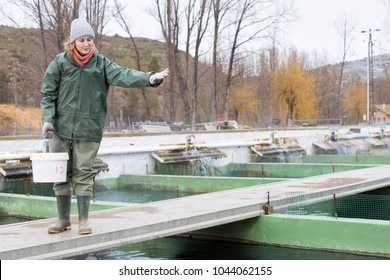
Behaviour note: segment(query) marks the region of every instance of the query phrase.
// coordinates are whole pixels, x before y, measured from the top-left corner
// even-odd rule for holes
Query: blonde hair
[[[75,42],[70,42],[70,40],[69,40],[64,43],[64,48],[68,55],[68,57],[71,63],[73,63],[75,62],[74,53],[76,48],[75,46]]]

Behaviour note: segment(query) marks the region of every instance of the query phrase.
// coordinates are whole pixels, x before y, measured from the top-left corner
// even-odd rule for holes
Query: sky
[[[368,32],[362,33],[364,31],[380,29],[380,31],[375,31],[371,32],[374,46],[374,54],[390,53],[390,12],[384,4],[384,0],[294,0],[296,13],[293,15],[297,18],[283,27],[283,33],[279,35],[282,43],[295,48],[310,55],[314,53],[321,54],[327,53],[326,59],[331,63],[340,61],[342,56],[342,39],[338,32],[337,25],[345,18],[350,26],[355,26],[354,31],[351,37],[351,45],[348,60],[362,59],[367,57],[368,49]],[[150,15],[147,7],[153,7],[154,0],[127,0],[126,3],[131,10],[132,26],[135,30],[140,29],[137,34],[142,34],[151,38],[161,40],[160,29],[157,23]]]
[[[337,30],[336,26],[345,17],[348,23],[355,27],[352,38],[351,51],[351,59],[358,59],[367,57],[368,49],[368,33],[362,33],[361,31],[381,29],[377,32],[371,32],[374,46],[373,48],[374,54],[390,53],[390,34],[389,29],[390,23],[389,19],[390,13],[384,4],[383,0],[295,0],[297,10],[299,17],[297,21],[290,24],[290,32],[287,37],[289,42],[298,49],[310,52],[314,50],[321,53],[324,50],[328,51],[330,55],[329,59],[341,59],[342,49],[342,40]]]
[[[314,53],[321,55],[327,53],[326,58],[329,62],[337,62],[341,60],[342,48],[342,40],[337,30],[336,25],[343,17],[347,19],[348,23],[355,26],[352,39],[352,44],[348,60],[353,60],[367,57],[368,49],[368,33],[361,33],[362,30],[373,30],[380,29],[380,31],[372,33],[374,48],[374,54],[390,53],[390,11],[387,10],[384,4],[384,0],[295,0],[296,19],[283,27],[284,32],[280,36],[280,40],[284,46],[293,47],[299,51],[304,52],[310,55]],[[134,36],[141,36],[153,39],[161,40],[160,28],[156,20],[150,15],[148,9],[154,8],[154,0],[123,0],[123,3],[127,5],[128,9],[126,12],[131,19],[131,26]],[[114,24],[110,24],[108,33],[111,35],[118,33],[122,35],[118,26]],[[0,16],[0,24],[4,24],[5,19]],[[4,4],[8,0],[0,0],[0,4]],[[12,13],[12,9],[6,11]]]

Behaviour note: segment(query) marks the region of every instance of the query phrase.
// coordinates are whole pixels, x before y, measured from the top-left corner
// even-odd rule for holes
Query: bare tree
[[[237,11],[231,30],[228,30],[233,33],[229,47],[230,52],[228,56],[228,60],[224,98],[224,103],[223,110],[224,120],[228,121],[229,98],[231,94],[232,83],[235,76],[235,70],[234,68],[236,59],[240,57],[239,52],[239,48],[256,39],[267,37],[262,33],[275,25],[288,18],[288,9],[285,7],[279,8],[277,4],[278,1],[270,0],[249,0],[239,1],[237,0],[236,6],[232,11]]]
[[[197,112],[198,96],[198,91],[199,83],[198,85],[199,76],[198,78],[199,69],[200,47],[208,25],[209,17],[211,9],[210,9],[208,0],[201,0],[199,4],[200,4],[198,12],[193,21],[197,27],[195,42],[195,52],[193,60],[194,60],[193,73],[193,82],[192,103],[191,124],[191,128],[195,130],[195,125]],[[190,12],[188,9],[188,13],[187,17],[190,18]],[[192,27],[192,24],[187,25]],[[194,3],[197,1],[195,0]]]
[[[7,16],[18,28],[29,41],[33,43],[31,47],[33,54],[40,54],[38,55],[31,55],[30,60],[36,60],[36,67],[33,69],[38,73],[34,73],[35,77],[41,76],[47,67],[50,59],[55,53],[62,52],[64,43],[68,38],[70,28],[72,20],[79,17],[79,14],[83,1],[85,9],[90,7],[89,11],[94,11],[86,14],[95,21],[91,24],[97,29],[94,30],[98,37],[102,32],[103,22],[105,11],[107,1],[65,0],[10,0],[10,4],[20,9],[24,16],[29,19],[38,27],[40,32],[38,36],[32,35],[19,25],[20,20],[11,16]],[[38,98],[33,97],[32,100],[38,100]]]
[[[219,52],[218,50],[220,38],[219,35],[222,30],[231,23],[225,18],[229,13],[231,8],[233,7],[236,2],[235,0],[212,0],[213,16],[214,21],[213,34],[213,42],[212,65],[213,75],[212,96],[211,103],[210,120],[215,121],[217,116],[218,108],[218,73],[218,62]],[[221,25],[224,23],[226,25]]]
[[[44,24],[44,28],[51,32],[55,34],[57,50],[59,52],[63,51],[63,45],[66,40],[69,33],[71,22],[75,17],[78,17],[78,13],[81,1],[82,0],[49,0],[47,1],[42,1],[42,12]]]
[[[71,21],[78,16],[80,5],[82,0],[48,0],[44,1],[40,0],[35,0],[31,1],[25,0],[12,0],[11,3],[22,10],[24,14],[39,26],[40,30],[40,40],[44,51],[47,51],[47,41],[51,42],[51,38],[55,38],[53,42],[56,46],[58,51],[63,51],[63,44],[69,32]],[[18,19],[10,19],[18,26]],[[50,33],[52,36],[46,36],[46,33]],[[45,57],[48,57],[47,52]]]
[[[197,113],[199,81],[199,72],[200,48],[207,29],[211,11],[210,4],[211,0],[190,0],[186,2],[185,6],[180,6],[178,0],[167,0],[165,6],[158,0],[156,0],[156,4],[158,13],[157,18],[162,28],[163,35],[167,45],[169,66],[172,74],[171,77],[175,77],[179,90],[177,93],[180,97],[183,104],[184,118],[184,122],[191,125],[192,128],[195,128]],[[185,50],[184,53],[179,50],[179,45],[184,45]],[[184,42],[181,41],[181,31],[183,31]],[[177,115],[171,111],[171,117]],[[171,109],[175,104],[171,101]],[[173,95],[171,95],[172,101],[173,101]],[[193,52],[193,57],[190,52]],[[184,58],[184,63],[181,62]]]
[[[347,15],[346,17],[345,13],[336,27],[339,34],[342,40],[342,59],[340,63],[337,91],[337,98],[338,104],[337,109],[337,113],[336,117],[340,119],[341,117],[341,99],[343,83],[344,75],[344,70],[347,59],[351,49],[353,36],[356,26],[355,24],[350,24],[347,19]]]
[[[115,0],[115,17],[117,21],[124,31],[126,32],[130,39],[133,47],[134,48],[135,56],[136,68],[141,71],[141,58],[140,54],[139,49],[133,36],[129,25],[124,17],[123,12],[123,8],[118,1],[119,0]],[[151,116],[151,105],[149,101],[147,96],[146,91],[144,88],[140,88],[141,92],[145,105],[146,114],[147,116]]]
[[[66,27],[62,24],[67,14],[68,8],[68,4],[74,4],[69,1],[56,1],[52,0],[50,1],[34,0],[30,1],[26,0],[11,0],[10,4],[20,9],[24,16],[36,24],[40,31],[38,36],[37,36],[23,28],[19,25],[20,21],[19,18],[14,18],[10,15],[6,15],[18,28],[19,31],[32,43],[30,48],[32,53],[29,57],[29,60],[34,62],[35,68],[27,74],[33,78],[32,83],[36,83],[35,77],[40,77],[47,67],[49,59],[54,55],[52,45],[54,45],[58,51],[63,51],[63,41]],[[28,98],[29,102],[35,103],[39,99],[37,90],[32,92]],[[20,92],[20,96],[27,95],[26,90]],[[79,2],[82,0],[75,0],[74,3]]]
[[[44,58],[44,69],[46,69],[48,65],[48,57],[47,46],[45,36],[45,31],[44,22],[41,4],[42,1],[39,0],[31,1],[32,2],[26,1],[17,0],[9,2],[24,11],[27,17],[38,24],[40,31],[40,37],[41,38],[37,39],[31,36],[26,32],[24,30],[19,24],[18,18],[14,18],[6,13],[4,10],[1,10],[1,13],[10,20],[27,39],[42,50]]]
[[[70,27],[72,20],[79,17],[79,13],[83,5],[87,19],[91,24],[96,34],[96,38],[95,42],[98,48],[101,46],[101,35],[107,22],[106,16],[107,0],[44,0],[46,1],[38,0],[11,0],[10,2],[21,9],[25,14],[30,19],[39,26],[41,33],[41,42],[44,52],[47,48],[47,41],[51,41],[51,37],[56,39],[52,42],[56,45],[58,53],[59,52],[63,51],[63,45],[69,34]],[[15,23],[17,24],[17,19],[10,19]],[[47,32],[52,36],[46,36]]]
[[[188,101],[188,87],[186,81],[187,77],[183,75],[180,65],[181,58],[180,57],[179,44],[180,24],[179,5],[178,1],[172,0],[167,0],[165,7],[163,5],[160,0],[154,0],[157,8],[157,13],[156,17],[160,24],[163,35],[166,43],[167,49],[168,64],[172,77],[175,77],[179,85],[179,92],[177,93],[181,98],[184,105],[184,111],[188,113],[190,112],[190,104]],[[174,96],[175,90],[174,79],[171,78],[169,86],[169,115],[171,122],[176,120],[175,100]],[[184,75],[186,75],[185,71]]]
[[[45,68],[49,67],[48,66],[48,59],[46,42],[45,37],[45,32],[44,23],[41,6],[41,1],[39,0],[35,1],[32,2],[36,5],[36,8],[38,16],[39,27],[40,31],[40,35],[42,46],[42,47],[44,54]]]
[[[94,42],[99,50],[102,46],[102,35],[105,27],[108,21],[108,20],[106,16],[107,4],[107,0],[85,0],[85,2],[86,20],[90,23],[92,27],[95,31],[95,38]],[[117,1],[115,1],[115,4],[117,4]]]
[[[278,52],[274,44],[271,48],[265,50],[260,53],[259,64],[259,72],[257,91],[257,125],[264,127],[270,125],[273,120],[273,108],[269,105],[273,103],[272,101],[272,73],[274,73],[276,69],[275,65],[277,60]],[[274,121],[278,124],[277,120]]]
[[[191,18],[193,8],[196,1],[190,1],[184,10],[179,4],[179,0],[167,0],[164,7],[160,0],[155,0],[158,14],[157,18],[161,26],[163,35],[167,45],[169,66],[171,73],[171,80],[175,78],[178,88],[178,92],[176,92],[181,99],[183,105],[184,123],[191,124],[192,101],[192,97],[190,89],[190,63],[193,63],[190,53],[191,40],[195,23],[194,18]],[[180,32],[183,25],[183,14],[186,18],[185,31],[185,52],[179,51],[179,46],[181,42]],[[176,112],[174,112],[174,97],[171,93],[170,110],[171,121],[175,120],[176,116]],[[170,90],[174,90],[173,85]],[[188,14],[189,9],[191,14]],[[184,57],[184,64],[182,61]]]

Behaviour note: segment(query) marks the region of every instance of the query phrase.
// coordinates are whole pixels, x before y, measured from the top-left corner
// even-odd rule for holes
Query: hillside
[[[34,52],[37,51],[39,60],[43,61],[43,58],[38,55],[42,52],[39,42],[39,29],[20,29],[8,26],[0,25],[0,50],[10,52],[14,58],[20,60],[17,62],[30,67],[26,70],[36,70],[37,65],[31,65],[28,63],[32,61],[35,54]],[[99,51],[110,59],[122,65],[129,67],[134,67],[136,66],[134,58],[134,48],[129,38],[122,37],[118,35],[110,36],[103,35],[102,45]],[[159,41],[146,38],[134,38],[137,46],[140,52],[141,60],[141,65],[147,68],[151,57],[154,56],[158,58],[162,68],[167,65],[165,44]],[[48,40],[48,44],[49,62],[58,52],[54,43]],[[37,45],[39,45],[37,50]]]
[[[354,76],[359,76],[362,81],[366,82],[367,78],[367,58],[351,61],[346,62],[345,67],[345,73],[347,79]],[[388,62],[390,58],[390,54],[385,54],[381,55],[373,56],[373,74],[375,79],[382,79],[386,77],[385,67],[388,67]]]
[[[0,136],[19,135],[40,135],[41,111],[39,108],[27,108],[19,106],[4,104],[0,104]],[[14,123],[17,125],[14,128]],[[28,128],[30,123],[30,130]]]

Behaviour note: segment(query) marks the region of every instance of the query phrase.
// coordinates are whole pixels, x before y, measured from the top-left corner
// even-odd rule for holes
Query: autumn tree
[[[272,87],[274,104],[274,112],[281,118],[284,114],[287,125],[291,126],[295,119],[302,120],[316,118],[314,87],[315,89],[315,80],[313,75],[305,69],[304,60],[298,57],[296,51],[292,51],[287,62],[278,69],[277,69],[272,78]]]
[[[350,123],[357,124],[363,120],[363,116],[366,112],[366,106],[367,102],[366,97],[366,87],[360,79],[355,78],[351,82],[346,88],[346,93],[342,100],[343,107],[348,117]]]
[[[312,70],[311,71],[316,78],[315,94],[317,102],[317,117],[321,119],[334,120],[339,119],[339,112],[341,100],[340,101],[339,90],[340,90],[338,82],[339,77],[340,74],[338,65],[325,65]]]
[[[250,81],[243,79],[239,82],[235,83],[232,89],[232,93],[230,102],[230,106],[229,110],[230,114],[234,116],[235,120],[239,123],[246,124],[252,126],[252,124],[256,122],[257,104],[256,100],[257,90],[255,81]]]

